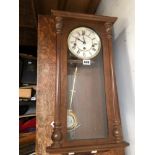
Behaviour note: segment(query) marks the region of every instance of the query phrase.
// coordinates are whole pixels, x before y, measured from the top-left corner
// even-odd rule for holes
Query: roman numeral
[[[85,35],[85,31],[83,29],[82,31],[82,35]]]
[[[83,54],[84,58],[86,55],[84,51]]]
[[[76,47],[76,43],[74,41],[74,44],[72,48],[75,49]]]
[[[73,46],[72,49],[75,49],[76,46]]]
[[[97,45],[97,43],[92,44],[95,45]]]
[[[94,48],[91,49],[94,51],[96,51],[96,49]]]
[[[80,32],[78,32],[76,33],[80,36],[81,35]]]
[[[88,38],[91,34],[91,31],[90,34],[89,33]]]
[[[80,51],[78,49],[77,54],[80,54]]]
[[[93,55],[91,54],[93,53],[89,52],[90,55]]]

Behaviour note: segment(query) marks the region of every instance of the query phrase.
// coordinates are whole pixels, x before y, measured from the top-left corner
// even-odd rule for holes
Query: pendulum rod
[[[70,111],[72,108],[73,98],[75,90],[75,84],[77,73],[77,65],[74,72],[73,86],[72,87],[70,100],[69,107]]]

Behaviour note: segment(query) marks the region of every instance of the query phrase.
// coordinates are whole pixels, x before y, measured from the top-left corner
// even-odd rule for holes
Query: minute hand
[[[86,44],[86,42],[83,34],[83,41],[84,39],[83,43]]]

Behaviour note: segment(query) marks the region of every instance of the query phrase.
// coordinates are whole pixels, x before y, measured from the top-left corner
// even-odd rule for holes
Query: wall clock
[[[129,144],[123,140],[121,124],[115,79],[112,58],[112,26],[117,18],[113,17],[90,15],[52,10],[52,18],[55,24],[55,29],[56,41],[52,44],[56,44],[56,90],[55,113],[54,123],[52,135],[52,144],[46,148],[47,152],[55,154],[57,153],[64,154],[88,153],[86,154],[101,152],[108,152],[112,151],[111,155],[124,155],[124,148]]]

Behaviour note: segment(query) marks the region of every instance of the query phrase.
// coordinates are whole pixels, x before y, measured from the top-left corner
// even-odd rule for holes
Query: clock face
[[[68,38],[68,47],[71,53],[75,55],[77,57],[81,59],[91,59],[95,57],[100,52],[101,46],[101,41],[97,33],[93,30],[89,28],[85,27],[79,27],[77,28],[72,30],[69,35]]]

